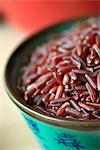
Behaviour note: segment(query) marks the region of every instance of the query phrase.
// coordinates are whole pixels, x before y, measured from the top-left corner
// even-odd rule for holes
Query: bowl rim
[[[10,70],[10,66],[12,62],[11,62],[13,57],[16,58],[16,54],[18,54],[19,48],[20,48],[26,44],[24,43],[28,43],[33,36],[35,39],[36,35],[37,37],[41,35],[42,34],[46,34],[43,32],[50,32],[48,31],[53,29],[51,28],[54,28],[59,25],[63,25],[66,21],[66,23],[76,20],[77,21],[80,19],[85,19],[91,16],[85,16],[87,17],[77,18],[73,19],[62,22],[55,24],[54,25],[44,29],[45,30],[40,31],[37,33],[33,35],[32,35],[24,40],[24,42],[23,42],[17,47],[9,58],[9,60],[7,62],[4,73],[4,86],[6,90],[8,95],[15,104],[18,107],[24,112],[31,116],[32,117],[38,120],[48,124],[54,125],[60,127],[66,128],[68,129],[85,131],[88,130],[99,130],[100,128],[100,121],[99,119],[95,120],[86,120],[88,121],[80,120],[82,121],[78,120],[73,120],[65,119],[57,117],[54,117],[50,116],[41,110],[41,108],[37,107],[38,108],[34,107],[33,110],[29,105],[25,104],[21,103],[23,102],[19,102],[18,98],[22,98],[20,97],[18,97],[16,98],[17,93],[14,93],[12,89],[9,87],[11,86],[10,83],[8,76],[10,74],[8,74]]]

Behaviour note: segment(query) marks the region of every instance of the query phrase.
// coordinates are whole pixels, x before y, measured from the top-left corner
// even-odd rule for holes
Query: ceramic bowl
[[[17,48],[10,58],[6,66],[4,78],[5,80],[5,87],[8,94],[10,98],[15,104],[19,109],[21,113],[25,119],[31,130],[38,140],[41,146],[41,149],[48,150],[99,150],[100,148],[100,121],[98,120],[83,121],[75,120],[65,120],[60,118],[52,117],[43,112],[41,109],[36,107],[37,106],[32,107],[27,104],[26,104],[18,90],[16,86],[17,80],[19,75],[19,71],[23,64],[23,62],[24,58],[28,56],[30,52],[34,50],[38,46],[46,42],[50,36],[61,33],[62,32],[71,28],[74,25],[87,18],[83,18],[81,19],[77,19],[58,24],[48,28],[30,37]]]

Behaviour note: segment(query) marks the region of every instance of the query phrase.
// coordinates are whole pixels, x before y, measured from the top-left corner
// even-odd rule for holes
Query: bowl
[[[4,76],[5,88],[10,98],[13,102],[18,108],[18,109],[21,113],[22,114],[31,130],[35,135],[41,146],[41,149],[48,150],[96,150],[100,149],[100,121],[98,120],[83,121],[77,120],[69,120],[61,119],[56,117],[52,117],[46,114],[41,108],[37,107],[36,106],[32,107],[27,104],[26,104],[18,90],[16,86],[17,81],[18,79],[19,71],[23,64],[24,58],[30,54],[30,52],[34,50],[38,46],[48,41],[50,36],[53,36],[58,34],[66,30],[68,30],[74,25],[88,18],[86,17],[87,18],[76,19],[61,23],[58,24],[48,28],[34,35],[33,35],[20,45],[15,51],[10,58],[6,66]]]

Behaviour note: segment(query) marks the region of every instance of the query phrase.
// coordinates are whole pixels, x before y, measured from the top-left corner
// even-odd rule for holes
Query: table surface
[[[10,100],[7,95],[4,88],[3,78],[4,68],[7,61],[7,60],[12,52],[16,47],[27,35],[21,33],[17,31],[12,27],[11,27],[8,25],[4,24],[0,24],[0,98],[1,96],[0,101],[0,150],[40,150],[37,142],[35,138],[26,124],[18,111],[15,106]]]

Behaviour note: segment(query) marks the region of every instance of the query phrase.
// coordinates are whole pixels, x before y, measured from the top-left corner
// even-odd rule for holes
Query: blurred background
[[[10,55],[19,44],[20,43],[27,37],[31,34],[33,34],[43,29],[44,28],[56,23],[74,18],[85,16],[90,16],[96,14],[100,15],[100,1],[98,0],[43,0],[9,0],[0,0],[0,97],[1,95],[0,102],[0,150],[23,150],[21,149],[28,150],[39,150],[39,147],[35,139],[31,134],[30,130],[29,130],[24,121],[21,117],[15,106],[12,103],[7,96],[4,90],[3,75],[5,65]]]

